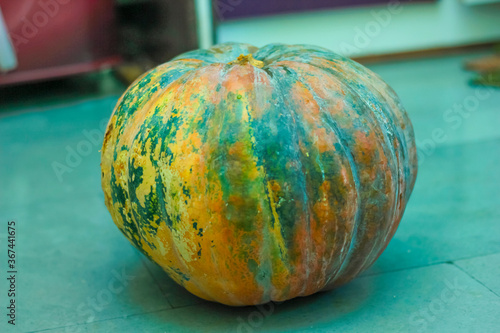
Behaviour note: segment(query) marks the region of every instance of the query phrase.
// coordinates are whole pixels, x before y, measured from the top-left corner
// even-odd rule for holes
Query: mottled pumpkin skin
[[[102,182],[106,204],[116,225],[135,247],[162,267],[172,279],[200,298],[234,306],[251,305],[309,295],[345,283],[370,266],[386,247],[396,230],[412,190],[417,175],[417,158],[412,125],[393,90],[372,72],[355,62],[318,47],[274,44],[259,49],[250,45],[230,43],[187,53],[150,71],[133,83],[119,101],[109,122],[102,151]],[[251,54],[265,65],[261,68],[248,62],[230,63],[242,55]]]

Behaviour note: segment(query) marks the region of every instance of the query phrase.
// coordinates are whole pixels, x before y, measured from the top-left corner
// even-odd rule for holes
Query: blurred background
[[[394,1],[372,0],[291,0],[187,0],[183,1],[163,0],[33,0],[15,1],[1,0],[0,47],[0,87],[9,86],[44,81],[86,73],[106,73],[113,68],[113,73],[127,84],[142,72],[168,60],[185,51],[230,41],[244,42],[260,46],[277,42],[289,44],[312,44],[324,47],[353,58],[363,63],[417,57],[490,47],[500,40],[500,6],[497,0],[444,0],[436,1],[402,0]],[[104,76],[96,80],[106,80]]]
[[[307,332],[498,332],[500,323],[500,88],[500,0],[351,0],[0,0],[0,185],[0,245],[5,245],[8,220],[17,222],[18,297],[17,302],[18,324],[14,327],[1,320],[0,332],[282,332],[296,331]],[[408,112],[415,128],[419,159],[419,172],[415,189],[397,233],[375,265],[350,284],[335,291],[277,305],[266,311],[253,308],[233,309],[208,303],[186,293],[128,243],[111,221],[100,185],[100,150],[106,124],[119,97],[137,76],[181,53],[225,42],[242,42],[262,46],[270,43],[315,44],[352,58],[373,70],[394,88]],[[0,248],[0,304],[7,304],[7,281],[2,274],[6,255]],[[118,275],[123,288],[110,290]]]

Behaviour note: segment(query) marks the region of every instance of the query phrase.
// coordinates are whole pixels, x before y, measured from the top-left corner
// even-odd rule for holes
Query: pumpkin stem
[[[264,62],[255,59],[252,54],[245,55],[241,54],[237,59],[233,61],[228,63],[228,64],[232,65],[237,64],[244,65],[248,63],[258,68],[262,68],[265,66]]]

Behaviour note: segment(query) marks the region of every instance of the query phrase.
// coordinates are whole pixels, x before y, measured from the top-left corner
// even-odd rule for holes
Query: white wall
[[[441,0],[433,3],[411,3],[405,4],[395,1],[391,6],[387,5],[279,15],[256,18],[234,20],[221,23],[216,30],[217,42],[237,41],[262,46],[269,43],[279,42],[292,44],[299,43],[313,44],[325,47],[348,56],[359,55],[392,53],[448,46],[455,46],[500,40],[500,4],[469,5],[459,0]]]
[[[0,9],[0,73],[15,69],[17,66],[17,60],[15,52],[11,41],[8,32],[2,12]]]

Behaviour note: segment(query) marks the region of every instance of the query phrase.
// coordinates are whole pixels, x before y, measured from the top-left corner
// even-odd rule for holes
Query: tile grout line
[[[95,323],[100,323],[120,319],[127,319],[133,317],[157,313],[180,309],[199,305],[202,303],[198,303],[194,304],[183,305],[178,307],[165,309],[156,310],[142,313],[137,313],[119,317],[115,317],[97,320],[95,320],[90,323],[82,323],[67,325],[39,330],[33,331],[28,331],[25,333],[30,333],[49,332],[54,330],[67,328],[72,327],[86,326]]]
[[[131,317],[139,316],[144,315],[156,313],[170,311],[168,310],[173,310],[173,308],[169,308],[167,309],[163,309],[157,310],[141,313],[132,314],[124,316],[108,318],[105,319],[95,320],[89,323],[81,323],[62,326],[33,331],[29,331],[25,333],[30,333],[49,332],[54,330],[67,328],[72,327],[86,326],[91,324],[98,323],[120,319],[127,319]]]
[[[391,270],[380,272],[373,272],[375,273],[368,274],[361,276],[356,277],[355,279],[359,279],[361,278],[377,276],[391,273],[400,272],[407,270],[412,270],[422,268],[429,267],[442,264],[446,264],[450,262],[451,261],[439,261],[441,262],[429,263],[431,264],[413,266],[402,268]]]
[[[143,266],[146,269],[150,276],[153,280],[167,302],[169,306],[173,309],[175,308],[170,301],[166,295],[166,293],[161,286],[158,281],[152,273],[151,271],[145,262],[143,257],[141,257],[139,258]],[[141,254],[136,254],[139,255]]]
[[[483,282],[479,280],[471,274],[459,266],[454,262],[450,263],[461,271],[484,287],[496,296],[499,297],[500,297],[500,295],[495,292],[483,283]]]
[[[485,257],[493,255],[500,254],[500,252],[494,252],[492,253],[479,255],[470,257],[466,257],[450,260],[445,260],[432,263],[429,264],[412,266],[402,268],[391,270],[380,272],[368,273],[368,274],[356,277],[357,278],[361,278],[374,276],[381,275],[389,273],[398,272],[406,270],[409,270],[421,268],[433,266],[441,264],[452,264],[455,262],[464,260],[468,260],[478,258]]]
[[[468,257],[461,258],[457,259],[450,260],[450,262],[454,262],[458,261],[467,260],[478,258],[486,257],[489,256],[496,255],[500,254],[500,252],[491,252],[493,253],[484,254]]]

